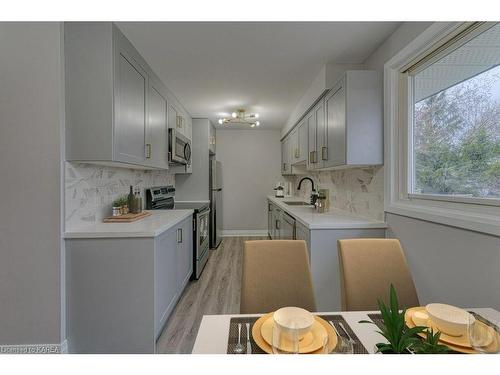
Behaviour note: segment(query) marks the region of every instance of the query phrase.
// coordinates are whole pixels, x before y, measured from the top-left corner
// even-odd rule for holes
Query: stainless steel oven
[[[169,129],[169,162],[173,163],[184,164],[191,164],[191,141],[186,137],[180,133],[175,129]]]

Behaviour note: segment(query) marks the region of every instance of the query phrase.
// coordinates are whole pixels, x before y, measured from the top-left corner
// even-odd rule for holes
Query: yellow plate
[[[261,333],[262,325],[270,319],[272,323],[272,321],[273,312],[264,315],[257,320],[254,324],[252,328],[252,336],[257,345],[264,351],[269,354],[273,353],[272,352],[272,348],[270,344],[265,340]],[[315,324],[318,323],[325,329],[329,337],[328,346],[333,351],[337,344],[338,340],[335,332],[329,323],[323,319],[317,316],[315,316],[316,321]],[[323,354],[322,341],[321,346],[316,350],[307,353],[311,354]],[[299,353],[304,353],[302,349],[299,343]],[[307,338],[305,336],[302,341],[303,341]],[[271,327],[271,333],[272,331],[272,325]],[[272,332],[271,335],[272,338]]]
[[[458,352],[469,354],[474,354],[479,352],[471,348],[468,338],[463,336],[459,337],[450,336],[445,334],[446,333],[441,333],[440,339],[440,343],[447,346],[451,349]],[[413,319],[414,312],[426,312],[425,307],[415,307],[407,310],[405,315],[405,319],[406,325],[410,328],[416,327],[416,325]],[[426,337],[426,333],[420,333],[419,335],[424,338]],[[420,319],[416,319],[419,323],[419,325],[423,325]],[[431,325],[435,332],[438,329],[432,325]],[[462,345],[456,343],[458,342],[462,343]],[[427,323],[425,326],[430,327]]]

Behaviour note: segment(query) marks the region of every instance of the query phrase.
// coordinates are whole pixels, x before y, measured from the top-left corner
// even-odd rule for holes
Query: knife
[[[247,353],[245,354],[252,354],[252,351],[250,339],[250,324],[248,323],[246,323],[247,337]]]

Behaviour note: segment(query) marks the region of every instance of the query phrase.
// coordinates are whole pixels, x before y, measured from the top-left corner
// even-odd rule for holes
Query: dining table
[[[225,315],[204,315],[201,322],[194,345],[192,350],[192,354],[232,354],[229,348],[230,328],[231,322],[236,320],[245,321],[245,319],[253,320],[265,314],[227,314]],[[335,316],[344,321],[348,325],[347,330],[355,334],[355,337],[365,350],[357,352],[362,352],[371,354],[376,352],[376,344],[386,340],[377,332],[379,329],[375,324],[359,323],[363,320],[369,320],[381,312],[377,311],[342,311],[340,312],[319,312],[314,314],[322,317]],[[468,308],[467,310],[473,312],[490,321],[495,322],[500,322],[500,312],[492,308]]]

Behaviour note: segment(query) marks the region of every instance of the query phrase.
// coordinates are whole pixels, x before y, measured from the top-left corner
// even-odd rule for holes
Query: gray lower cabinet
[[[268,201],[268,234],[269,238],[273,239],[274,230],[273,215],[273,204]]]
[[[66,239],[67,340],[70,353],[154,353],[158,336],[184,289],[192,272],[193,263],[192,232],[192,217],[188,217],[168,230],[156,237],[142,238],[94,238]]]
[[[318,311],[341,311],[340,275],[337,242],[339,239],[360,238],[385,238],[385,229],[381,228],[379,229],[318,229],[309,231],[310,245],[310,260],[311,270]]]
[[[383,224],[381,228],[357,229],[310,229],[295,218],[295,239],[305,241],[308,249],[313,283],[316,299],[318,311],[341,311],[340,276],[337,243],[338,239],[361,238],[385,238],[385,229]],[[268,201],[268,230],[272,239],[290,239],[291,227],[292,223],[287,218],[290,216],[282,210],[275,204]],[[287,224],[286,220],[291,223]]]
[[[175,227],[170,229],[155,239],[155,339],[159,336],[163,327],[167,320],[190,277],[193,270],[193,252],[192,219],[187,219]]]

